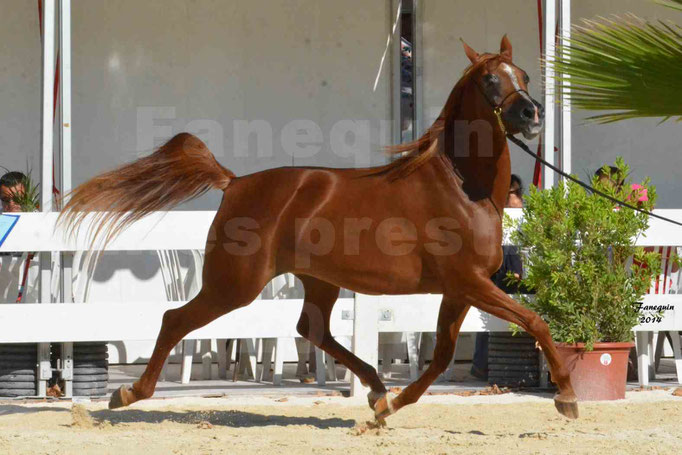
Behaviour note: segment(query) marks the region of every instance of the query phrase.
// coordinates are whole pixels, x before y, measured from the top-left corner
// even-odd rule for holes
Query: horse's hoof
[[[555,395],[554,400],[555,406],[559,413],[570,419],[577,419],[579,415],[578,405],[577,398],[574,397],[567,399],[559,395]]]
[[[124,385],[112,393],[108,406],[109,409],[115,409],[127,406],[134,401],[133,396],[132,389]]]
[[[378,392],[370,391],[367,396],[369,407],[373,410],[375,410],[375,407],[378,400],[383,396],[385,396],[385,392],[382,393]]]
[[[396,412],[393,406],[393,401],[395,397],[393,394],[387,393],[379,397],[374,406],[375,418],[378,422],[382,422],[386,418]]]

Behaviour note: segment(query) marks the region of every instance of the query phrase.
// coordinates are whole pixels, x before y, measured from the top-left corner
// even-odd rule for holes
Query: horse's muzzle
[[[512,107],[515,112],[511,113],[513,118],[517,119],[517,128],[524,136],[528,140],[535,138],[541,131],[544,125],[544,120],[545,114],[543,105],[529,97],[518,100]]]

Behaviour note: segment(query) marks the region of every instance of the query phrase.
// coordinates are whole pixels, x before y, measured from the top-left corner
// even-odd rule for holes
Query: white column
[[[570,174],[572,169],[571,164],[572,155],[571,154],[571,136],[572,132],[571,125],[571,113],[570,102],[566,94],[569,93],[569,83],[566,79],[563,83],[565,87],[562,94],[561,115],[561,135],[560,152],[562,166],[564,171]],[[566,45],[570,39],[571,33],[571,0],[560,0],[561,11],[560,26],[561,44]],[[568,75],[563,76],[568,79]]]
[[[379,297],[355,293],[354,310],[353,334],[352,343],[352,352],[361,359],[376,369],[378,364],[378,303]],[[369,388],[362,385],[358,377],[353,374],[351,382],[351,396],[355,397],[369,393]]]
[[[52,196],[53,142],[53,130],[54,120],[53,116],[54,90],[54,78],[55,58],[54,54],[55,36],[55,0],[45,0],[43,6],[43,27],[42,74],[41,143],[42,158],[41,163],[41,209],[44,213],[52,210]]]
[[[59,46],[61,59],[60,72],[61,89],[60,116],[59,128],[60,132],[60,151],[61,155],[60,162],[61,167],[60,171],[62,196],[66,195],[72,187],[71,129],[71,0],[60,0],[59,19]],[[62,267],[61,286],[61,301],[68,302],[73,301],[72,290],[72,264],[73,255],[69,253],[62,253],[60,258]]]
[[[60,67],[61,94],[59,118],[60,142],[60,170],[62,198],[70,191],[72,186],[71,145],[71,0],[60,0],[59,17],[59,46],[61,62]],[[64,252],[60,254],[61,272],[61,302],[72,302],[73,254],[69,252]],[[65,381],[65,393],[67,397],[72,396],[73,385],[72,360],[73,343],[62,343],[62,377]]]
[[[547,64],[545,67],[545,91],[544,96],[545,114],[544,145],[543,156],[545,160],[551,164],[554,164],[554,156],[555,104],[554,81],[554,72],[551,63],[553,62],[555,51],[555,25],[556,19],[555,0],[545,0],[544,4],[545,8],[544,21],[544,53]],[[544,169],[544,187],[548,188],[554,185],[554,171],[545,166]]]
[[[55,0],[45,0],[43,4],[43,22],[42,72],[41,143],[41,199],[41,211],[48,212],[52,209],[52,191],[53,182],[52,178],[53,162],[53,135],[54,71],[55,17]],[[39,373],[37,378],[38,396],[46,396],[46,381],[51,377],[49,343],[39,343],[38,348]],[[51,253],[40,253],[40,290],[41,302],[46,303],[51,302]]]
[[[71,149],[71,40],[71,0],[60,0],[60,40],[61,72],[60,76],[61,86],[60,122],[61,138],[61,189],[64,194],[68,193],[71,189],[72,184]]]

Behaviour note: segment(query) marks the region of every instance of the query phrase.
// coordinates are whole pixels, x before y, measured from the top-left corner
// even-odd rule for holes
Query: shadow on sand
[[[0,417],[5,415],[18,414],[30,414],[42,412],[47,412],[51,411],[58,412],[69,412],[71,410],[59,407],[31,406],[24,406],[9,404],[0,404]]]
[[[356,424],[355,420],[336,418],[297,417],[278,415],[265,415],[233,410],[229,411],[185,411],[181,412],[169,411],[149,411],[132,409],[119,411],[102,410],[90,412],[91,417],[99,422],[108,422],[114,425],[121,423],[160,423],[166,421],[187,424],[197,424],[201,422],[207,422],[211,424],[236,428],[263,427],[274,425],[278,426],[301,425],[313,426],[319,429],[342,428],[351,428]]]

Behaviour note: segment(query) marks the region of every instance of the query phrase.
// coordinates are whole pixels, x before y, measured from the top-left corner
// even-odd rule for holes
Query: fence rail
[[[162,315],[166,310],[180,306],[185,302],[93,303],[83,304],[0,304],[0,343],[103,341],[121,340],[126,341],[155,339],[159,331]],[[332,314],[331,329],[334,336],[353,336],[353,352],[371,364],[378,363],[378,332],[434,332],[441,295],[369,296],[356,294],[355,298],[339,299]],[[107,246],[108,251],[177,250],[203,250],[215,211],[186,212],[176,211],[155,213],[129,227]],[[259,300],[244,308],[235,311],[188,335],[186,339],[297,337],[295,328],[303,303],[300,299]],[[82,229],[78,236],[68,239],[55,226],[57,213],[28,213],[21,215],[17,225],[0,248],[0,252],[56,252],[84,250],[88,248],[87,229]],[[643,323],[633,330],[640,332],[682,329],[682,295],[646,295],[645,304],[670,306],[662,320]],[[643,246],[682,245],[682,229],[652,218],[650,229],[636,243]],[[509,329],[506,322],[472,309],[463,323],[462,332],[503,331]],[[682,221],[682,210],[656,210],[661,215]],[[520,217],[520,210],[509,210],[511,217]],[[352,387],[355,394],[361,386],[355,379]]]

